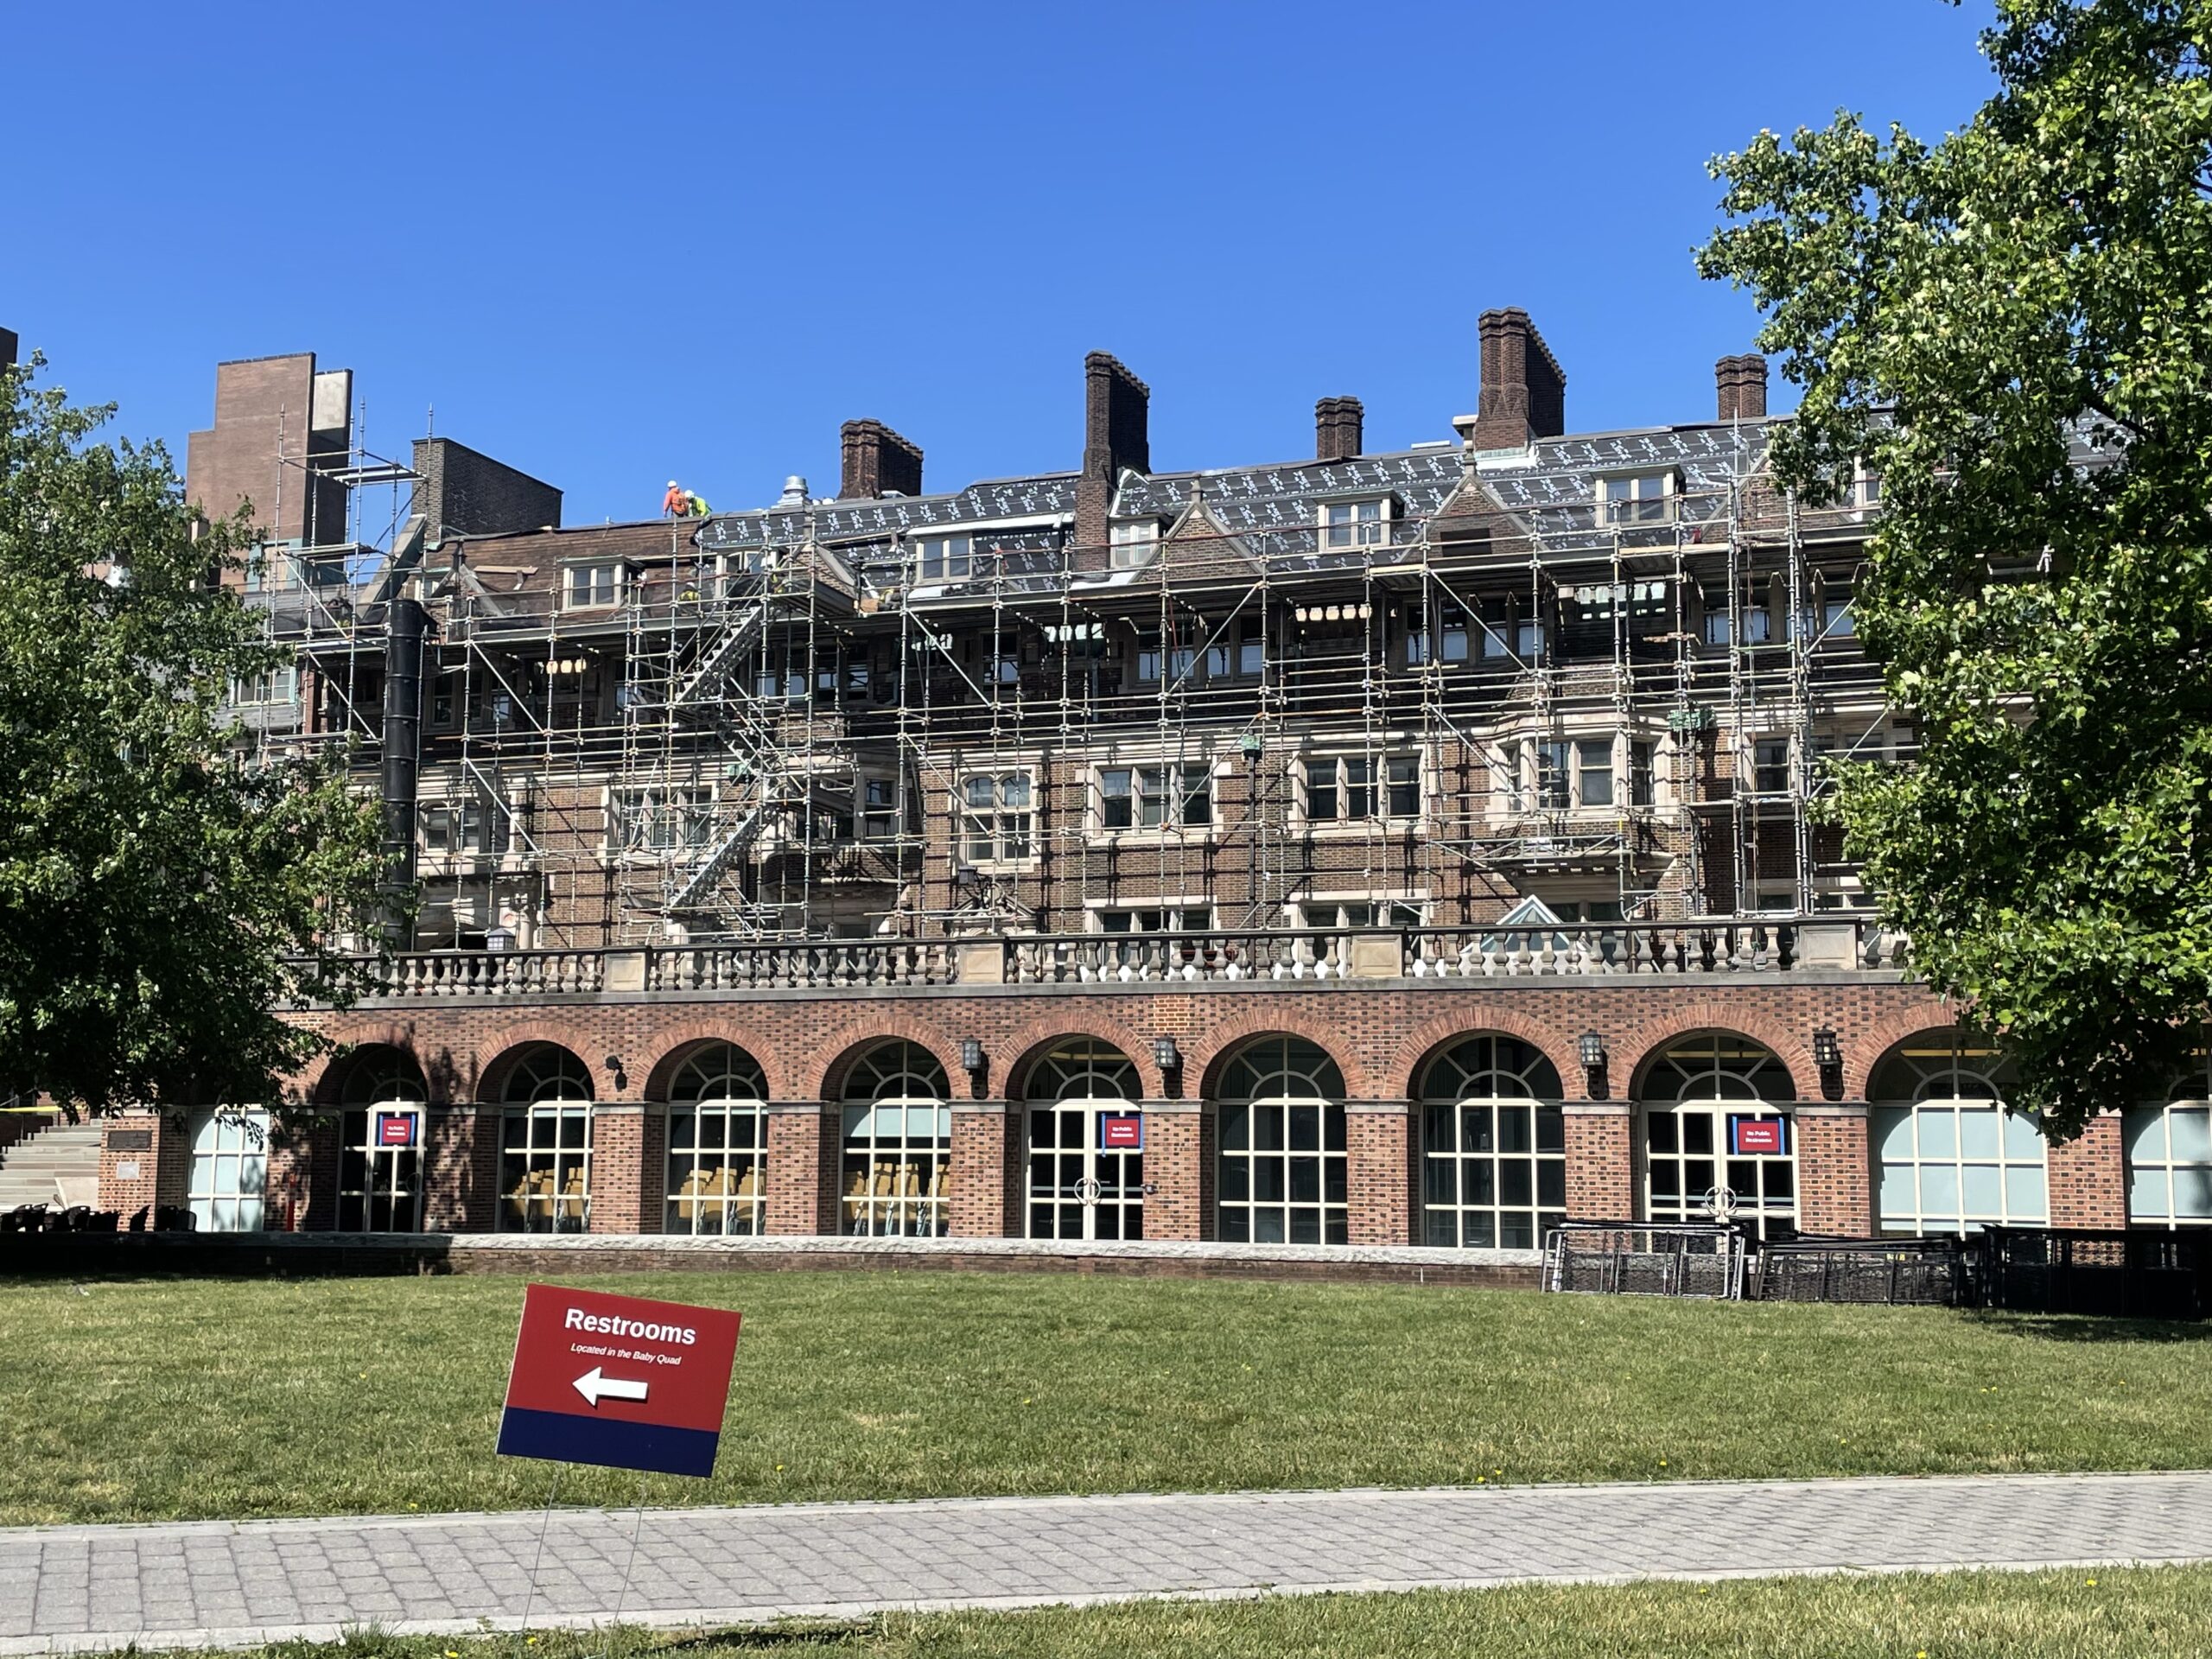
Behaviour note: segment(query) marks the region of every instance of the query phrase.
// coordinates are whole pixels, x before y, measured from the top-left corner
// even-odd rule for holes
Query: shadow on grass
[[[2212,1340],[2212,1326],[2200,1321],[2088,1314],[2030,1313],[1984,1309],[1959,1311],[1961,1319],[1995,1333],[2068,1343],[2196,1343]]]

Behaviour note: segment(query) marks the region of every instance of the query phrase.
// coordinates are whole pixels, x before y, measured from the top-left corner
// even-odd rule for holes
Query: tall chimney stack
[[[0,327],[0,372],[13,367],[17,364],[19,338],[15,331]]]
[[[1471,442],[1477,450],[1523,448],[1534,439],[1560,435],[1564,430],[1564,372],[1524,310],[1513,308],[1484,311],[1478,320],[1481,349],[1481,391]]]
[[[846,422],[841,429],[842,453],[841,499],[875,499],[890,493],[915,497],[922,492],[923,451],[880,421],[867,419]]]
[[[1319,399],[1315,407],[1317,460],[1326,462],[1354,459],[1362,453],[1363,440],[1363,407],[1358,397],[1347,396]]]
[[[1768,365],[1764,357],[1756,353],[1719,358],[1715,367],[1718,419],[1724,423],[1738,419],[1764,419],[1767,411]]]
[[[1077,495],[1077,543],[1083,547],[1103,547],[1108,540],[1107,519],[1116,484],[1122,470],[1149,474],[1148,421],[1149,389],[1117,359],[1103,352],[1093,352],[1085,358],[1085,447]]]

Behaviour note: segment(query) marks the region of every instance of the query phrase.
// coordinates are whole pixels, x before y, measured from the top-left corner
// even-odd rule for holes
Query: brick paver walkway
[[[328,1638],[347,1624],[435,1631],[514,1626],[529,1600],[532,1624],[587,1624],[614,1618],[665,1625],[759,1621],[790,1614],[855,1615],[897,1607],[999,1606],[1173,1594],[1212,1596],[1630,1577],[1707,1577],[1803,1572],[2212,1559],[2212,1472],[1264,1494],[1032,1498],[645,1511],[628,1589],[633,1512],[563,1510],[551,1517],[535,1594],[527,1586],[544,1517],[531,1513],[0,1529],[0,1653],[247,1643],[292,1636]]]

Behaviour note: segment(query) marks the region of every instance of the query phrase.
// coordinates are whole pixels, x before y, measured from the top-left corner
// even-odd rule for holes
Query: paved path
[[[1212,1596],[1634,1577],[1707,1578],[1806,1572],[2212,1559],[2212,1472],[2133,1476],[2018,1477],[948,1501],[645,1511],[562,1510],[551,1517],[535,1593],[527,1587],[544,1517],[532,1513],[0,1529],[0,1654],[333,1637],[342,1625],[377,1621],[389,1629],[441,1631],[518,1624],[588,1625],[613,1618],[666,1625],[758,1621],[791,1614],[855,1616],[891,1608],[1004,1606],[1174,1594]],[[633,1577],[622,1590],[634,1523],[639,1535]]]

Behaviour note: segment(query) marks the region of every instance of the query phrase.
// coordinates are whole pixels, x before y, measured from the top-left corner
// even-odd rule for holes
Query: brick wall
[[[2080,1137],[2066,1145],[2050,1147],[2046,1157],[2050,1225],[2063,1228],[2112,1229],[2126,1225],[2126,1202],[2121,1121],[2118,1114],[2105,1114],[2093,1120]]]
[[[1009,1230],[1008,1116],[1003,1103],[963,1103],[953,1107],[950,1164],[948,1174],[948,1226],[951,1236],[1005,1236]]]
[[[1798,1198],[1801,1230],[1808,1233],[1866,1236],[1874,1231],[1869,1159],[1868,1120],[1865,1106],[1806,1103],[1797,1109],[1793,1127],[1796,1138]]]
[[[1571,1106],[1564,1121],[1567,1211],[1570,1218],[1600,1220],[1625,1219],[1636,1215],[1637,1203],[1631,1135],[1631,1114],[1628,1106],[1604,1103]]]
[[[1206,1154],[1210,1116],[1176,1103],[1152,1102],[1145,1108],[1144,1179],[1154,1189],[1145,1197],[1144,1225],[1147,1238],[1196,1241],[1211,1237],[1211,1164]]]
[[[1405,1109],[1366,1110],[1355,1108],[1346,1112],[1346,1128],[1349,1243],[1357,1245],[1401,1245],[1414,1243],[1413,1207],[1418,1187],[1414,1179],[1412,1122]]]

